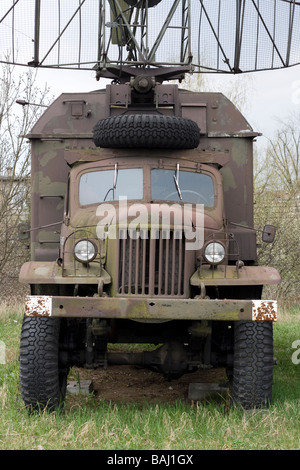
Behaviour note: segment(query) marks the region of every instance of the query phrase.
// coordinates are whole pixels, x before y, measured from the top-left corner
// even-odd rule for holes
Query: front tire
[[[234,358],[233,371],[232,398],[233,402],[240,405],[246,409],[257,407],[266,407],[271,402],[272,396],[273,370],[273,326],[272,322],[244,322],[242,321],[235,324]]]
[[[20,349],[20,377],[22,397],[25,405],[33,409],[42,409],[46,408],[52,410],[60,405],[64,402],[66,391],[68,370],[59,363],[59,344],[61,329],[61,320],[57,318],[31,317],[25,317],[22,325]]]

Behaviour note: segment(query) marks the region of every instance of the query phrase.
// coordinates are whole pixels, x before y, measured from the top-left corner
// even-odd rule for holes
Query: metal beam
[[[214,35],[220,49],[224,57],[224,63],[226,63],[231,73],[233,71],[232,67],[230,65],[229,60],[226,56],[225,52],[221,44],[218,36],[215,30],[208,14],[204,6],[204,4],[203,0],[200,0],[203,10],[206,16],[208,22]]]
[[[270,32],[263,18],[259,9],[254,0],[252,0],[252,2],[257,12],[258,16],[258,20],[260,20],[264,27],[275,49],[284,67],[286,65],[277,47],[273,37],[272,37]],[[257,39],[257,46],[258,44],[258,37]]]
[[[176,0],[173,4],[165,22],[149,54],[149,62],[153,61],[154,59],[155,54],[170,23],[178,6],[180,2],[180,0]]]
[[[75,11],[66,25],[58,36],[57,38],[48,51],[42,60],[41,59],[40,65],[43,64],[43,63],[55,46],[59,41],[62,36],[69,26],[73,20],[84,4],[86,0],[82,0],[78,7]]]
[[[119,0],[114,0],[115,3],[120,12],[120,14],[125,25],[127,29],[127,31],[130,37],[139,53],[141,59],[142,58],[145,62],[145,58],[141,49],[131,29],[131,27],[127,20],[127,19],[120,5]],[[112,0],[109,0],[109,4],[111,1]]]
[[[148,298],[128,297],[69,297],[47,296],[27,296],[25,300],[25,316],[80,318],[105,318],[143,320],[201,320],[234,321],[244,320],[253,321],[277,321],[277,302],[268,300],[216,300],[169,298],[160,298],[152,297]]]

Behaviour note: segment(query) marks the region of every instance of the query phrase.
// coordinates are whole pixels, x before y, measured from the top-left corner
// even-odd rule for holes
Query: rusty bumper
[[[247,320],[252,321],[277,321],[277,302],[269,300],[223,300],[189,299],[146,298],[102,297],[71,297],[49,296],[27,296],[25,303],[25,316],[81,318],[127,319],[144,321],[153,320],[208,320],[231,321]]]

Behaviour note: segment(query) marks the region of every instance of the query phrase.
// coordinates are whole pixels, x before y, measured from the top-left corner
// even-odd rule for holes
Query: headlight
[[[74,255],[75,257],[79,262],[86,263],[93,261],[97,254],[97,249],[94,243],[89,240],[85,239],[77,242],[74,247]]]
[[[207,262],[211,264],[218,264],[222,262],[224,260],[225,256],[225,246],[218,242],[212,242],[206,245],[204,252],[204,257]]]

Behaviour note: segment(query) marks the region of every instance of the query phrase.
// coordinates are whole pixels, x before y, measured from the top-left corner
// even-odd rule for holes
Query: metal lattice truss
[[[300,63],[300,1],[290,0],[104,0],[0,0],[0,36],[1,44],[0,61],[38,67],[94,69],[99,77],[119,78],[151,68],[159,76],[163,66],[165,76],[175,76],[181,72],[211,72],[238,73],[289,67]]]

